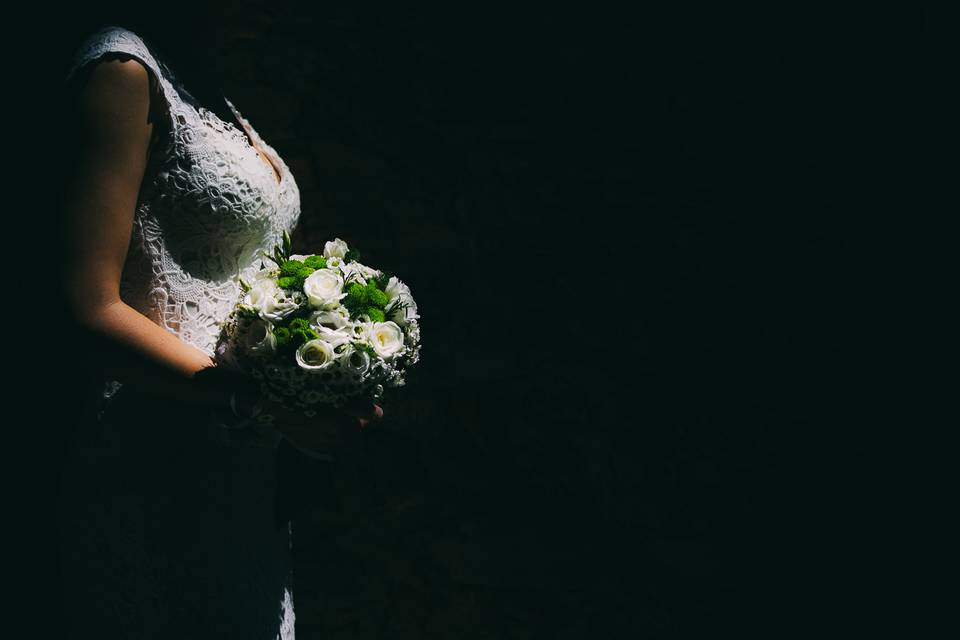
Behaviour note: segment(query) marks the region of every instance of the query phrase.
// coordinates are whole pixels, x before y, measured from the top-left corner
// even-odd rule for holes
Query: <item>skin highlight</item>
[[[109,375],[163,398],[203,409],[228,410],[230,393],[236,390],[246,397],[257,394],[255,382],[217,367],[208,355],[147,318],[120,298],[120,282],[130,240],[138,195],[157,132],[162,125],[152,73],[136,59],[114,59],[95,61],[82,83],[64,104],[66,121],[70,123],[67,144],[70,164],[64,175],[62,223],[59,232],[62,260],[57,280],[73,323]],[[329,408],[311,419],[270,405],[266,409],[278,417],[276,427],[289,439],[305,449],[351,441],[360,428],[383,417],[382,408],[372,403],[359,403],[340,411]]]

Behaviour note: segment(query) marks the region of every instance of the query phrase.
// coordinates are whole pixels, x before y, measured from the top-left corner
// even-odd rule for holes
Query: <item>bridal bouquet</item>
[[[403,386],[405,370],[419,361],[420,341],[419,317],[416,304],[407,285],[394,276],[358,262],[359,254],[339,238],[326,242],[321,255],[290,255],[290,236],[285,234],[282,246],[276,246],[272,254],[262,253],[265,259],[249,283],[241,279],[242,297],[222,325],[215,356],[220,363],[236,367],[259,381],[264,395],[288,409],[301,409],[308,417],[316,414],[316,405],[326,403],[338,407],[360,396],[376,401],[387,388]]]

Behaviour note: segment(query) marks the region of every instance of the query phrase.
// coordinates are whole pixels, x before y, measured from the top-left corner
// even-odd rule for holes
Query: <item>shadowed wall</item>
[[[264,3],[243,0],[218,7],[221,64],[231,100],[290,166],[301,191],[302,216],[294,244],[304,252],[337,235],[361,250],[367,263],[392,269],[411,286],[422,313],[423,362],[385,403],[387,421],[366,433],[362,458],[334,468],[293,456],[285,467],[288,481],[311,487],[293,507],[297,636],[308,639],[681,637],[761,630],[776,638],[801,637],[831,620],[831,630],[857,638],[872,592],[839,601],[878,569],[870,559],[879,493],[871,465],[891,371],[879,348],[893,333],[884,298],[898,277],[884,257],[893,229],[878,207],[904,201],[911,166],[882,163],[879,154],[910,145],[907,135],[883,125],[908,103],[891,85],[911,81],[911,61],[885,37],[893,29],[909,35],[923,29],[923,14],[738,12],[690,3],[658,3],[641,10],[586,8]]]

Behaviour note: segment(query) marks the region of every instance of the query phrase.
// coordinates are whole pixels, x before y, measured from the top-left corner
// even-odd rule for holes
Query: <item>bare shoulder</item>
[[[144,101],[149,98],[151,83],[150,73],[141,61],[132,57],[119,55],[114,57],[105,57],[94,62],[91,67],[83,91],[87,95],[104,97],[117,100],[130,101]]]
[[[93,62],[82,85],[76,95],[78,115],[82,124],[99,129],[112,129],[134,127],[148,127],[148,116],[150,112],[153,82],[150,73],[143,63],[131,56],[110,56]]]

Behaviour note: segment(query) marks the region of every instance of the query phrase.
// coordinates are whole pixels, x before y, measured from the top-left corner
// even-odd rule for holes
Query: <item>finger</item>
[[[365,423],[374,422],[382,419],[383,415],[383,409],[378,405],[374,404],[369,410],[362,415],[357,417],[365,422]]]
[[[351,416],[368,420],[375,419],[382,417],[382,409],[377,405],[373,404],[368,401],[359,401],[344,406],[343,411]]]

